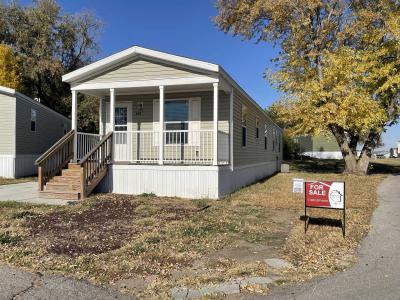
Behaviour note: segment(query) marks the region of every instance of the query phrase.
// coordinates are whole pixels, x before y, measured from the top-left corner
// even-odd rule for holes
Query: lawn
[[[333,162],[300,161],[291,163],[292,173],[279,174],[241,190],[219,201],[163,198],[152,195],[128,196],[107,194],[94,196],[78,204],[65,207],[33,206],[8,202],[0,203],[0,261],[39,272],[59,272],[68,276],[87,279],[95,283],[112,283],[122,290],[133,293],[140,297],[155,298],[167,298],[170,288],[177,286],[198,287],[235,278],[254,276],[280,276],[279,284],[300,281],[345,269],[356,260],[357,246],[368,231],[370,217],[377,204],[376,188],[386,175],[376,174],[363,177],[336,173],[340,166]],[[347,189],[347,237],[343,238],[341,228],[332,220],[340,218],[339,212],[330,211],[309,211],[316,222],[311,222],[305,235],[302,221],[304,200],[300,194],[291,194],[292,178],[345,180]],[[291,262],[295,268],[280,271],[268,268],[262,259],[281,257]]]
[[[34,181],[38,180],[35,178],[37,177],[26,177],[15,179],[0,177],[0,185],[14,184],[19,183]]]

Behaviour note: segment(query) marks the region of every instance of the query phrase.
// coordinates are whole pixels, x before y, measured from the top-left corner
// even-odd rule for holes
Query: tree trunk
[[[350,174],[363,175],[367,175],[372,149],[370,146],[372,146],[371,140],[369,138],[365,143],[363,149],[359,157],[358,157],[356,148],[359,137],[357,136],[352,137],[349,142],[345,131],[341,128],[337,126],[331,126],[330,128],[340,148],[345,164],[345,168],[344,173]]]
[[[361,175],[367,175],[370,161],[370,157],[366,155],[359,158],[354,154],[350,152],[350,153],[342,153],[345,163],[345,168],[344,173],[350,174]]]

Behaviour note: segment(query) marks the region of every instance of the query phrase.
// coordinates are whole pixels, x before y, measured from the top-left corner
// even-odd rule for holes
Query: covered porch
[[[209,79],[207,83],[190,82],[168,85],[155,82],[143,81],[140,86],[116,86],[112,83],[104,83],[93,86],[77,86],[72,88],[72,128],[75,132],[74,145],[74,162],[78,162],[88,154],[102,139],[106,135],[111,133],[112,139],[112,164],[183,165],[231,165],[232,158],[233,90],[227,88],[216,79]],[[99,97],[99,132],[96,134],[77,132],[78,124],[77,113],[78,93],[91,95]]]

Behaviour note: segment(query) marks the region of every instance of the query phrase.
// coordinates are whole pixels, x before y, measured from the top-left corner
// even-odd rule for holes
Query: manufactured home
[[[153,193],[160,196],[175,196],[189,198],[209,198],[216,199],[279,171],[282,158],[282,131],[265,113],[263,109],[249,96],[220,65],[134,46],[65,75],[63,81],[70,84],[72,95],[72,130],[50,150],[38,160],[39,172],[39,187],[44,196],[76,199],[83,198],[95,189],[100,192],[109,192],[127,194]],[[79,93],[99,97],[99,133],[95,135],[75,131],[78,127],[76,113]]]
[[[321,135],[313,136],[307,135],[305,136],[301,136],[294,138],[294,142],[298,145],[299,154],[303,156],[321,159],[335,159],[339,160],[343,158],[340,148],[333,135]]]
[[[38,171],[34,161],[58,140],[70,131],[71,121],[65,117],[34,100],[12,89],[0,86],[0,177],[13,178],[35,175]]]

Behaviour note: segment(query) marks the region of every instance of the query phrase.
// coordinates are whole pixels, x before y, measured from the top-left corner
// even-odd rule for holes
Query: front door
[[[130,102],[121,102],[115,104],[115,115],[114,138],[113,136],[114,144],[114,161],[132,161],[132,131],[131,127],[132,123],[131,116],[132,118],[132,106]],[[107,111],[107,118],[109,121],[109,105]]]

